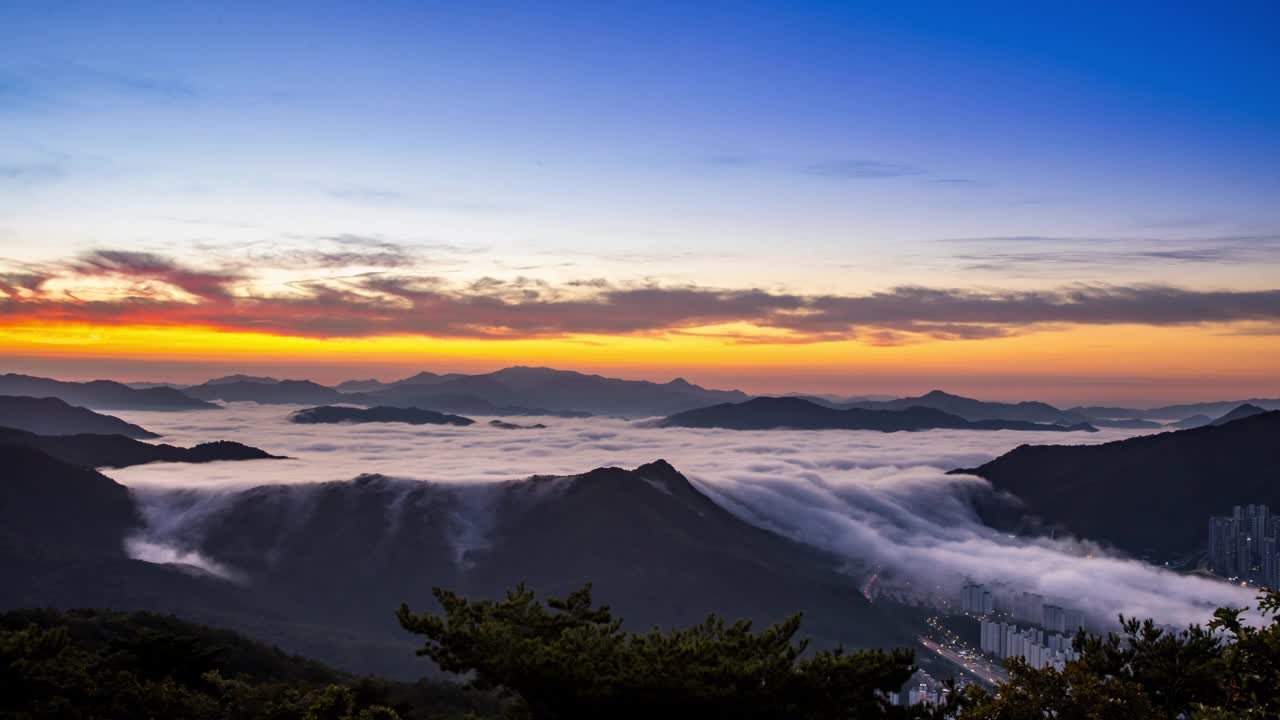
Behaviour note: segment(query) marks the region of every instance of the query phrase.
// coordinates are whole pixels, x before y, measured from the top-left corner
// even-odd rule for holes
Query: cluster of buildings
[[[1028,592],[1001,594],[982,584],[968,584],[963,588],[961,605],[964,612],[981,619],[979,645],[982,652],[1000,659],[1017,657],[1036,667],[1055,667],[1060,670],[1076,656],[1072,649],[1072,640],[1077,631],[1084,627],[1084,614],[1079,610],[1047,602],[1043,595]]]
[[[1018,621],[1042,627],[1046,630],[1073,636],[1078,629],[1084,627],[1084,614],[1079,610],[1046,602],[1044,596],[1036,593],[1024,592],[1013,594],[997,594],[989,587],[979,584],[969,584],[963,587],[961,607],[964,613],[980,618],[1000,614],[1007,615]]]
[[[888,698],[891,704],[901,706],[936,705],[946,701],[947,689],[944,684],[934,679],[927,671],[917,670],[902,690],[896,693],[891,693]],[[962,689],[968,681],[961,677],[956,679],[956,690]]]
[[[1078,657],[1072,648],[1072,636],[1059,633],[1047,633],[1044,629],[1028,627],[1021,629],[1016,625],[991,619],[982,619],[981,624],[981,637],[980,648],[982,652],[1001,659],[1020,658],[1034,667],[1053,667],[1060,671],[1064,669],[1066,664]]]
[[[1231,516],[1216,516],[1209,519],[1208,564],[1213,573],[1226,577],[1253,582],[1272,588],[1280,588],[1280,518],[1274,517],[1266,505],[1234,506]]]

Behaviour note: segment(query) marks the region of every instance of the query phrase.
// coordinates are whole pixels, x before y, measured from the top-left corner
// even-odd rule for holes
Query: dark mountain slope
[[[70,549],[96,556],[123,557],[123,537],[141,526],[141,518],[126,488],[93,470],[55,459],[35,448],[0,443],[0,467],[5,468],[0,480],[0,542],[10,547],[27,546],[44,553],[60,549]]]
[[[1245,404],[1234,409],[1222,416],[1208,423],[1215,426],[1224,425],[1242,419],[1267,412],[1266,410],[1255,405]]]
[[[589,417],[590,413],[579,411],[560,411],[511,405],[500,405],[474,394],[443,392],[428,386],[408,385],[367,393],[353,393],[344,396],[342,402],[379,406],[407,408],[412,407],[453,414],[493,416],[540,416]]]
[[[1235,504],[1259,503],[1280,506],[1280,412],[1271,411],[1224,425],[1161,433],[1092,446],[1023,445],[976,469],[961,471],[988,479],[996,489],[1012,493],[1023,501],[1028,512],[1081,537],[1108,542],[1131,553],[1159,560],[1178,558],[1203,547],[1208,516],[1228,513]]]
[[[278,379],[266,376],[256,376],[241,374],[234,374],[208,380],[203,385],[207,386],[222,385],[245,382],[249,383],[270,384],[275,384],[281,381]]]
[[[803,398],[791,397],[762,397],[735,404],[723,404],[675,414],[660,421],[663,427],[723,428],[740,430],[791,429],[829,429],[870,430],[888,432],[940,429],[1067,431],[1095,431],[1091,426],[1083,425],[1068,427],[1018,421],[996,420],[971,421],[931,408],[913,407],[902,410],[875,410],[858,408],[838,409],[819,405]]]
[[[1061,410],[1046,403],[1031,401],[1016,403],[988,402],[950,394],[939,390],[934,390],[922,396],[903,398],[887,401],[863,401],[846,404],[841,407],[883,410],[903,410],[915,407],[924,407],[942,411],[969,421],[994,420],[1009,420],[1066,425],[1072,425],[1089,422],[1090,418],[1082,414]]]
[[[477,596],[497,597],[522,580],[548,594],[562,593],[591,580],[599,596],[636,628],[697,622],[711,612],[773,622],[796,610],[807,610],[806,629],[822,639],[857,645],[899,644],[908,640],[860,595],[854,579],[836,571],[842,561],[747,524],[717,506],[666,463],[655,463],[630,471],[610,467],[571,477],[536,477],[525,481],[469,486],[449,486],[368,476],[350,482],[305,486],[264,487],[240,493],[171,540],[243,572],[256,590],[292,605],[304,604],[336,628],[379,630],[387,602],[426,603],[432,586],[444,586]],[[200,502],[200,496],[190,492],[170,499],[177,513]]]
[[[264,486],[239,493],[197,525],[172,538],[176,544],[198,548],[202,553],[243,573],[258,592],[277,597],[282,603],[304,605],[308,615],[351,631],[391,633],[395,628],[387,610],[407,598],[426,601],[433,586],[457,583],[458,553],[453,540],[464,532],[458,516],[462,511],[452,494],[438,486],[371,475],[350,481],[300,486]],[[174,498],[174,510],[189,508],[203,499],[199,493],[185,493]]]
[[[338,406],[322,406],[296,411],[289,416],[290,422],[306,424],[329,423],[404,423],[417,425],[428,424],[464,426],[475,422],[468,418],[414,407],[406,408],[379,406],[366,409]]]
[[[464,576],[464,589],[477,594],[495,596],[517,576],[550,593],[567,592],[590,577],[598,598],[616,608],[633,628],[694,624],[713,611],[731,618],[746,617],[762,623],[775,622],[796,610],[805,612],[807,633],[824,641],[863,646],[902,643],[901,632],[864,599],[852,578],[836,572],[841,560],[746,523],[714,503],[668,463],[659,461],[631,470],[601,468],[579,476],[534,478],[509,490],[500,501],[493,541],[466,555],[473,568]]]
[[[254,402],[264,404],[305,404],[310,405],[342,402],[345,396],[337,390],[305,380],[287,380],[267,382],[252,380],[237,380],[227,382],[215,381],[184,389],[184,393],[203,400],[221,400],[225,402]]]
[[[101,414],[82,407],[73,406],[57,398],[44,397],[0,396],[0,427],[6,427],[43,435],[54,435],[82,433],[118,434],[133,438],[155,438],[159,436],[140,427],[110,415]]]
[[[749,396],[739,391],[726,391],[706,389],[679,378],[666,383],[617,379],[547,368],[510,367],[486,376],[513,389],[518,393],[518,404],[561,410],[578,410],[598,414],[633,416],[649,416],[664,415],[715,403],[745,401]]]
[[[95,471],[55,459],[36,449],[0,443],[0,556],[0,609],[28,607],[59,608],[95,607],[179,613],[183,618],[231,628],[352,670],[413,677],[423,673],[422,661],[412,655],[413,641],[399,629],[391,612],[402,599],[361,606],[368,615],[361,623],[334,624],[333,618],[315,610],[310,598],[298,592],[299,603],[263,584],[244,584],[219,578],[190,565],[149,563],[127,558],[124,543],[143,529],[143,518],[128,489]],[[342,587],[345,578],[328,570],[327,557],[313,557],[312,573],[329,575],[329,584]],[[276,515],[268,524],[287,529],[287,517]],[[341,547],[344,538],[335,534],[326,547]],[[429,595],[413,596],[425,603]]]
[[[547,368],[511,367],[488,374],[474,375],[422,373],[391,384],[357,383],[341,386],[345,390],[363,389],[364,403],[400,406],[413,405],[438,410],[476,414],[595,414],[643,417],[668,414],[720,402],[745,400],[748,396],[738,391],[709,390],[679,379],[666,383],[624,380]]]
[[[1204,415],[1210,417],[1217,417],[1243,404],[1253,404],[1267,411],[1280,410],[1280,399],[1270,398],[1255,398],[1245,400],[1221,401],[1179,404],[1146,409],[1100,406],[1073,407],[1069,412],[1078,412],[1092,417],[1109,418],[1136,418],[1156,420],[1187,419],[1194,415]]]
[[[262,487],[231,493],[149,490],[132,493],[98,473],[59,461],[35,449],[0,445],[0,547],[0,606],[99,607],[175,612],[193,620],[229,627],[342,667],[404,676],[423,672],[422,661],[411,654],[414,641],[400,630],[391,612],[401,603],[429,606],[432,586],[495,598],[522,580],[550,595],[593,581],[598,596],[636,628],[693,623],[713,612],[770,623],[798,610],[806,611],[805,632],[819,640],[860,646],[909,644],[911,637],[860,595],[855,579],[838,571],[846,562],[755,527],[722,510],[665,462],[628,471],[610,467],[571,477],[538,477],[523,481],[472,485],[444,485],[366,475],[350,482]],[[125,539],[141,537],[192,564],[163,565],[130,560],[124,554]],[[185,518],[139,531],[143,521],[134,499],[146,500],[146,517]],[[221,567],[229,570],[229,580],[213,576]]]
[[[1168,426],[1177,429],[1189,429],[1203,426],[1212,423],[1213,418],[1201,414],[1197,414],[1168,424]]]
[[[376,391],[387,387],[391,384],[379,381],[375,379],[369,379],[365,380],[350,380],[342,382],[335,386],[335,389],[344,393],[360,393]]]
[[[99,409],[168,410],[213,409],[219,407],[186,395],[176,389],[165,387],[137,389],[113,381],[68,382],[16,374],[0,375],[0,395],[16,395],[34,397],[55,397],[73,405]]]
[[[200,463],[227,460],[277,459],[278,457],[257,448],[230,441],[216,441],[185,448],[164,444],[149,444],[120,435],[91,434],[42,435],[0,426],[0,444],[16,445],[37,449],[58,460],[85,467],[124,467],[160,461],[171,462]]]

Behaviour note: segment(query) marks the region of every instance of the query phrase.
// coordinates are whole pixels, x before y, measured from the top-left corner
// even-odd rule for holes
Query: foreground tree
[[[231,649],[205,637],[180,636],[146,631],[139,638],[95,648],[85,647],[94,639],[76,641],[67,626],[43,627],[32,624],[18,630],[0,628],[0,718],[33,719],[168,718],[194,720],[394,720],[399,717],[391,708],[359,698],[354,688],[334,683],[311,683],[295,679],[276,682],[248,676],[226,677],[217,668],[216,656]],[[90,629],[104,630],[101,624]]]
[[[914,671],[911,651],[824,651],[805,655],[806,642],[795,640],[801,621],[799,614],[756,633],[748,620],[730,623],[715,616],[692,628],[636,634],[624,631],[607,606],[593,605],[590,584],[562,599],[549,599],[545,605],[521,584],[501,601],[469,600],[449,591],[434,590],[443,614],[415,613],[403,604],[397,614],[403,628],[426,638],[418,654],[428,656],[447,672],[470,674],[477,687],[503,690],[513,698],[512,714],[543,720],[682,717],[852,719],[887,717],[898,711],[885,703],[885,693],[898,691]]]

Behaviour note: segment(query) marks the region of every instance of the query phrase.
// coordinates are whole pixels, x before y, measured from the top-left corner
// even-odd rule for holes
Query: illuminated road
[[[986,658],[972,652],[967,652],[963,655],[955,648],[943,645],[924,637],[918,637],[920,644],[930,651],[959,667],[985,684],[992,685],[1006,681],[1010,678],[1005,669]]]

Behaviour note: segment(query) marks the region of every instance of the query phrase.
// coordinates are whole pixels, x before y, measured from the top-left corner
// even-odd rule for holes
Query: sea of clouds
[[[517,480],[536,474],[576,474],[601,466],[635,467],[662,457],[716,502],[749,522],[849,558],[859,567],[879,566],[918,589],[956,597],[964,581],[986,582],[1012,592],[1029,591],[1088,613],[1095,622],[1107,622],[1120,613],[1176,624],[1205,621],[1219,605],[1250,605],[1253,592],[1224,582],[1170,572],[1079,540],[1014,537],[981,524],[970,502],[974,493],[992,492],[981,478],[946,474],[947,470],[977,466],[1023,443],[1100,443],[1133,435],[1133,431],[1113,429],[1091,434],[945,430],[893,433],[865,431],[743,431],[654,427],[651,423],[618,419],[506,418],[522,424],[543,423],[546,429],[501,429],[488,426],[486,417],[472,427],[371,424],[312,425],[288,423],[287,416],[299,407],[235,403],[220,411],[116,413],[164,436],[161,441],[185,446],[215,439],[240,441],[291,459],[203,464],[162,463],[104,471],[142,497],[151,533],[130,543],[135,558],[159,562],[187,561],[227,576],[231,573],[163,540],[246,488],[271,484],[298,484],[348,480],[363,473],[459,486]]]

